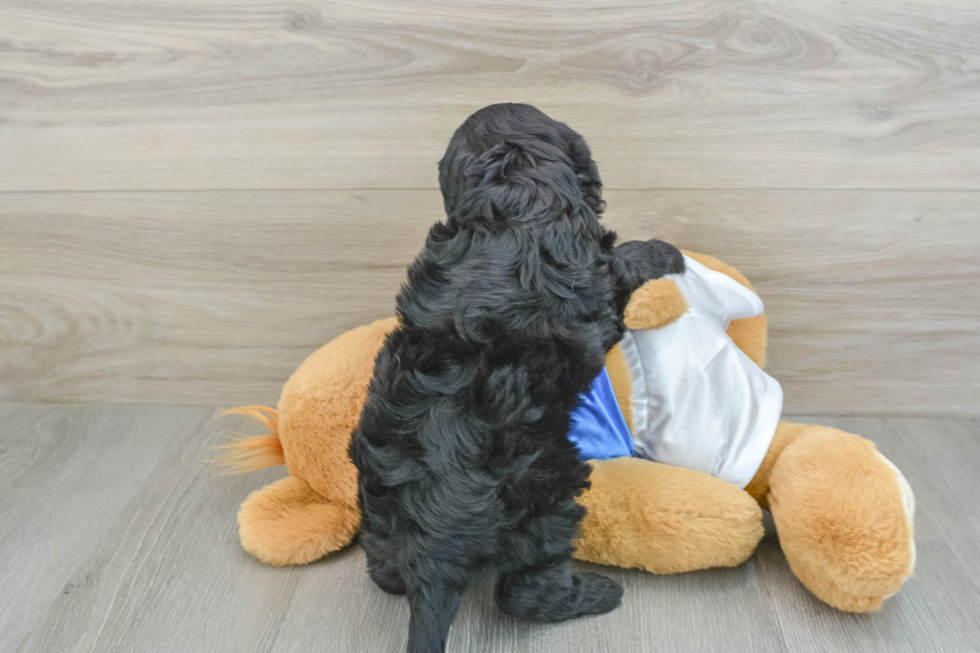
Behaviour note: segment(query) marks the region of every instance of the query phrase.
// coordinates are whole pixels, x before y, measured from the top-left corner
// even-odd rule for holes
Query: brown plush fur
[[[795,573],[810,590],[827,603],[845,611],[864,612],[879,609],[885,597],[896,592],[911,574],[914,558],[911,528],[903,507],[901,494],[896,491],[896,475],[871,442],[852,434],[826,427],[781,421],[764,462],[746,489],[763,507],[772,511],[784,552]]]
[[[807,426],[784,421],[780,421],[768,451],[762,463],[753,478],[745,489],[760,505],[764,509],[769,510],[768,496],[769,492],[769,481],[772,470],[784,449],[807,431]]]
[[[240,535],[243,547],[262,561],[275,566],[308,563],[349,544],[357,533],[360,525],[360,514],[354,506],[331,502],[315,491],[303,480],[295,476],[289,476],[252,493],[241,506],[238,517]]]
[[[675,573],[715,567],[737,566],[750,557],[764,533],[760,507],[747,493],[733,485],[699,472],[635,458],[618,458],[592,462],[591,487],[579,500],[589,510],[581,523],[582,537],[575,542],[577,558],[598,563],[640,568],[655,573]]]
[[[632,330],[655,329],[669,325],[678,319],[689,309],[689,305],[674,280],[665,278],[660,278],[645,283],[632,293],[624,315],[626,327]]]
[[[828,604],[845,611],[862,612],[879,609],[885,597],[898,592],[903,582],[911,575],[914,559],[911,526],[903,506],[901,493],[896,490],[896,472],[877,451],[874,443],[849,433],[823,426],[803,426],[799,436],[786,446],[773,468],[769,480],[769,502],[782,547],[794,572],[811,591]]]
[[[223,416],[237,415],[247,417],[262,424],[268,429],[268,433],[260,436],[244,437],[231,437],[232,442],[212,448],[222,452],[210,461],[222,467],[222,473],[229,474],[257,471],[264,468],[286,464],[278,430],[278,412],[274,409],[262,406],[248,405],[222,411]]]
[[[761,507],[770,507],[789,563],[802,582],[821,599],[843,610],[872,611],[910,575],[914,560],[911,527],[903,505],[898,472],[881,457],[869,441],[834,429],[781,422],[762,467],[745,490],[697,472],[637,459],[593,460],[592,487],[580,499],[589,511],[581,526],[576,558],[663,573],[739,564],[750,556],[762,536]],[[396,320],[386,319],[349,331],[311,355],[285,384],[277,412],[264,407],[245,407],[237,411],[263,420],[270,433],[225,445],[219,458],[239,472],[285,462],[290,476],[253,493],[243,504],[238,517],[243,547],[260,559],[274,565],[307,563],[349,544],[360,526],[356,497],[356,471],[346,454],[350,436],[358,420],[377,353]],[[766,360],[766,317],[733,321],[728,332],[737,345],[759,365]],[[684,312],[661,283],[654,291],[673,308],[660,310],[650,296],[633,296],[642,302],[627,308],[635,326],[667,323]],[[618,346],[607,355],[607,366],[617,398],[631,427],[629,371]],[[742,274],[714,258],[687,252],[690,257],[751,287]]]
[[[387,335],[396,325],[396,318],[387,318],[346,332],[310,356],[285,384],[279,403],[279,428],[288,472],[306,481],[310,487],[326,499],[350,506],[356,506],[357,471],[347,454],[351,433],[358,422],[373,371],[374,360]]]
[[[358,531],[360,516],[357,506],[357,471],[346,452],[351,434],[358,421],[372,374],[374,360],[388,332],[394,328],[396,320],[390,317],[346,332],[309,356],[286,383],[279,401],[279,410],[262,409],[267,415],[278,416],[278,421],[265,421],[271,432],[265,435],[240,440],[227,446],[218,462],[233,462],[241,458],[251,461],[254,469],[257,461],[272,462],[280,455],[287,467],[289,477],[252,493],[240,509],[238,520],[243,547],[264,562],[275,565],[307,563],[349,544]]]
[[[627,425],[631,432],[633,428],[631,399],[632,393],[632,387],[627,362],[621,346],[617,344],[609,352],[606,357],[606,368],[611,380],[616,398],[622,410]]]

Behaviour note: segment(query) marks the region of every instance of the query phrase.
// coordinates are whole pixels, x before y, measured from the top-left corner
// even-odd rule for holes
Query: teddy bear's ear
[[[657,329],[668,325],[677,320],[688,310],[689,306],[678,286],[672,279],[660,278],[645,283],[632,293],[624,314],[626,327],[632,330]]]

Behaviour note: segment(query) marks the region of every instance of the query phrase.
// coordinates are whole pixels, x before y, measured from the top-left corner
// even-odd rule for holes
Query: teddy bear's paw
[[[326,499],[310,488],[306,482],[294,476],[289,476],[252,493],[242,505],[238,515],[239,531],[243,548],[262,561],[275,566],[309,563],[350,543],[360,527],[360,516],[356,506],[339,505]]]
[[[770,481],[770,505],[782,547],[793,571],[808,589],[830,605],[846,611],[865,612],[879,609],[885,599],[897,593],[914,568],[915,554],[913,519],[914,499],[908,483],[895,466],[882,456],[871,442],[852,434],[823,427],[807,427],[811,431],[786,448],[775,465]]]
[[[889,593],[860,594],[860,588],[846,581],[840,583],[841,579],[834,579],[830,570],[811,567],[803,558],[795,556],[795,549],[784,547],[784,552],[793,572],[806,588],[820,600],[835,608],[847,612],[865,613],[879,610],[886,599],[895,594],[901,585],[901,580],[894,591]]]
[[[908,548],[910,555],[910,561],[907,569],[906,578],[913,574],[916,561],[916,548],[914,538],[914,524],[915,502],[914,494],[907,480],[898,468],[882,454],[876,450],[876,455],[892,472],[895,476],[895,480],[901,498],[903,511],[907,524]],[[886,600],[895,594],[886,595]]]
[[[624,313],[624,320],[627,328],[634,330],[655,329],[664,327],[676,321],[689,309],[689,305],[674,280],[666,278],[662,278],[648,281],[632,293]]]

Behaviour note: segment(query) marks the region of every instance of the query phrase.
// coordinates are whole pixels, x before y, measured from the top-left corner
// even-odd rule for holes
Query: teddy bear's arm
[[[679,289],[672,280],[660,278],[653,281],[648,281],[634,291],[625,310],[626,326],[631,329],[650,329],[661,328],[668,325],[677,319],[688,309],[688,305]],[[734,320],[731,324],[728,332],[739,348],[758,364],[764,367],[766,343],[766,321],[765,314],[757,317]],[[683,254],[697,261],[710,269],[727,275],[754,292],[754,288],[745,276],[735,268],[713,257],[692,251],[682,250]]]
[[[689,307],[681,292],[672,280],[660,278],[645,283],[634,291],[624,312],[627,328],[632,329],[650,329],[661,328],[675,322]],[[732,320],[727,333],[739,348],[752,360],[761,367],[765,367],[767,343],[767,318],[765,314],[756,317]],[[726,274],[754,292],[752,285],[744,275],[735,268],[711,256],[684,250],[683,254],[690,257],[712,270]]]
[[[767,350],[767,316],[763,314],[757,317],[733,320],[728,330],[728,334],[739,348],[754,362],[761,367],[765,367]],[[738,270],[714,257],[692,251],[682,250],[683,254],[695,260],[710,269],[727,275],[754,292],[755,291],[748,279]]]

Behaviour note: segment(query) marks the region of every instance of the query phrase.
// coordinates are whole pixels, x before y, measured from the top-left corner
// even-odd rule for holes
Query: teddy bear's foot
[[[761,509],[755,500],[742,489],[703,473],[635,458],[618,458],[602,461],[592,460],[591,488],[578,500],[588,511],[580,526],[582,535],[576,542],[575,558],[598,563],[639,568],[655,573],[675,573],[715,567],[730,567],[739,565],[751,555],[764,534]]]
[[[260,560],[275,566],[309,563],[350,543],[358,531],[360,524],[360,516],[356,506],[339,505],[326,499],[316,492],[304,481],[296,477],[289,476],[252,493],[241,506],[238,516],[239,530],[243,547]]]
[[[807,426],[796,441],[786,447],[773,468],[770,480],[769,503],[783,550],[792,569],[803,584],[821,600],[843,611],[867,612],[879,609],[885,599],[898,592],[902,584],[912,573],[915,561],[913,530],[914,498],[907,482],[898,469],[878,452],[874,444],[855,435],[827,427]]]

